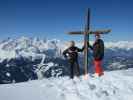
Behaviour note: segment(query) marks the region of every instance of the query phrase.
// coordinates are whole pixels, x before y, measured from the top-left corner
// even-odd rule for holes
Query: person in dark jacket
[[[94,46],[90,46],[89,44],[89,47],[93,50],[94,64],[95,70],[95,74],[96,76],[100,76],[104,74],[103,72],[102,65],[102,61],[104,57],[104,43],[102,39],[100,38],[100,34],[96,34],[95,37],[96,40],[95,41],[93,45]]]
[[[80,74],[80,72],[78,60],[78,52],[82,52],[84,49],[84,47],[81,49],[75,46],[75,42],[74,41],[70,41],[70,45],[69,48],[68,48],[65,50],[64,50],[63,54],[66,59],[68,59],[70,66],[71,71],[70,74],[70,78],[74,79],[72,78],[74,78],[74,73],[75,71],[78,77]]]

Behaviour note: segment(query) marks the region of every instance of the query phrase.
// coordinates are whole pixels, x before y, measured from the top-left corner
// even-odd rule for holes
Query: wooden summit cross
[[[70,32],[67,34],[74,35],[84,35],[84,47],[85,45],[84,54],[84,71],[85,79],[87,79],[88,75],[87,77],[88,69],[88,43],[86,42],[89,42],[89,35],[92,34],[106,34],[112,31],[110,29],[104,30],[98,30],[94,31],[90,30],[90,9],[88,8],[86,19],[87,23],[86,21],[85,30],[85,31]]]

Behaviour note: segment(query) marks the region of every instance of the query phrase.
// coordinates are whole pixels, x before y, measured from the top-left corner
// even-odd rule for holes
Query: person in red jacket
[[[93,45],[94,46],[90,46],[89,44],[89,47],[93,50],[94,64],[95,74],[96,76],[100,76],[104,74],[103,71],[102,65],[102,61],[104,57],[104,43],[102,39],[100,38],[100,34],[95,34],[95,41]]]

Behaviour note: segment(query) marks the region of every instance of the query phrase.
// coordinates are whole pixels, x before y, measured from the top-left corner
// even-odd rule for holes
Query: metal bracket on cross
[[[87,11],[86,20],[85,31],[80,31],[68,32],[68,34],[73,35],[84,35],[84,47],[85,45],[84,54],[84,71],[85,79],[89,78],[88,77],[87,73],[88,75],[88,49],[89,35],[92,34],[107,34],[112,31],[110,30],[112,29],[102,30],[98,30],[94,31],[90,30],[90,11],[89,7]]]

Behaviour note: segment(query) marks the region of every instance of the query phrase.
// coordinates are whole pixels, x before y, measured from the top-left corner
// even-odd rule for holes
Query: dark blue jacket
[[[94,46],[90,46],[89,44],[89,46],[93,51],[93,56],[95,60],[102,60],[104,57],[104,43],[102,39],[97,39],[99,40],[96,40],[94,44],[92,45]]]

